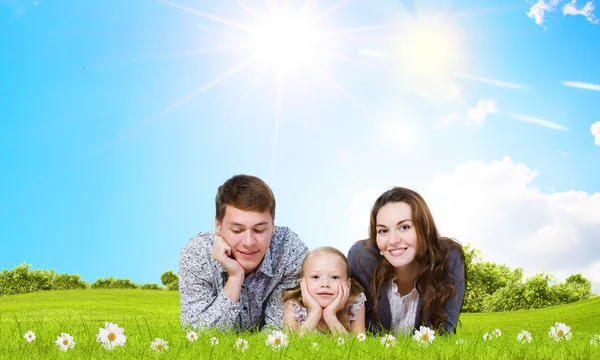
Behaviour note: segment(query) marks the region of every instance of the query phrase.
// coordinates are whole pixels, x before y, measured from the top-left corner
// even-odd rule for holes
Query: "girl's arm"
[[[324,314],[324,319],[327,324],[329,328],[331,333],[335,335],[339,335],[348,334],[348,332],[346,329],[335,315],[331,316],[328,316]]]
[[[364,333],[365,331],[365,324],[366,304],[365,304],[359,308],[356,314],[357,315],[357,319],[351,322],[350,325],[350,332],[355,333]]]
[[[307,332],[309,333],[314,331],[317,327],[321,318],[321,313],[316,311],[310,312],[310,310],[308,316],[306,319],[298,329],[299,334],[302,338]]]
[[[332,334],[347,334],[348,332],[344,325],[341,323],[337,317],[337,312],[344,307],[349,295],[349,285],[345,282],[341,282],[338,289],[338,293],[336,297],[323,311],[323,316],[324,320],[327,324],[329,329]]]
[[[313,332],[317,327],[323,315],[323,311],[321,307],[316,300],[312,297],[308,291],[307,282],[304,277],[300,282],[301,293],[303,301],[307,307],[308,313],[307,319],[304,321],[298,329],[300,336],[304,336],[305,332]]]
[[[293,311],[295,304],[290,301],[286,301],[284,305],[284,312],[283,316],[284,324],[284,331],[288,332],[292,331],[296,331],[298,327],[298,323],[297,319],[293,316]]]

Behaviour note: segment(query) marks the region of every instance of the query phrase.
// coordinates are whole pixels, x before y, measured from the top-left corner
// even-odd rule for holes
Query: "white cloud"
[[[456,112],[452,112],[446,117],[442,120],[441,127],[444,128],[448,127],[449,126],[459,118],[459,114]]]
[[[600,293],[600,242],[597,241],[600,235],[600,192],[592,194],[575,190],[561,192],[543,193],[533,185],[538,172],[505,156],[501,161],[464,163],[450,172],[435,174],[432,181],[414,189],[423,195],[431,210],[442,235],[455,238],[464,244],[471,243],[473,247],[481,250],[485,259],[514,268],[521,267],[530,275],[544,271],[555,275],[558,282],[570,275],[580,272],[593,283],[594,291]],[[374,201],[385,189],[369,189],[354,196],[348,217],[353,239],[366,238],[370,207]]]
[[[480,77],[476,77],[465,75],[460,75],[459,77],[466,79],[475,81],[500,87],[516,89],[528,89],[528,87],[524,85],[520,84],[502,81],[500,80],[484,78]]]
[[[544,21],[546,12],[554,11],[560,0],[550,0],[547,4],[544,0],[540,0],[534,4],[526,14],[529,17],[535,20],[536,24],[541,25]]]
[[[482,250],[485,258],[498,263],[505,263],[512,267],[523,267],[530,275],[543,270],[557,275],[583,272],[586,277],[591,278],[593,274],[589,271],[594,264],[600,262],[600,243],[596,242],[600,234],[600,193],[590,194],[580,191],[554,192],[548,195],[541,192],[532,184],[539,173],[506,157],[502,160],[490,163],[478,162],[464,163],[452,172],[436,174],[426,199],[430,204],[442,234],[458,238],[463,243],[471,242],[474,247]],[[594,282],[596,291],[600,290],[600,278]]]
[[[492,100],[479,100],[479,101],[476,107],[470,109],[468,113],[467,123],[470,124],[472,123],[479,127],[482,127],[488,114],[498,112],[495,102]]]
[[[568,129],[562,125],[545,120],[530,116],[526,115],[518,114],[514,114],[513,117],[519,120],[520,120],[536,124],[542,126],[558,130],[564,131],[568,131]]]
[[[595,145],[600,145],[600,121],[598,121],[591,126],[591,132],[593,136],[594,134],[595,140]]]
[[[591,90],[600,91],[600,85],[579,82],[567,81],[563,81],[562,84],[566,86],[584,89]]]
[[[574,0],[569,3],[565,4],[563,8],[563,13],[566,17],[566,15],[574,15],[572,16],[580,15],[584,16],[590,23],[594,24],[598,24],[598,20],[593,13],[594,9],[593,1],[588,1],[581,9],[577,9],[576,4],[576,0]]]

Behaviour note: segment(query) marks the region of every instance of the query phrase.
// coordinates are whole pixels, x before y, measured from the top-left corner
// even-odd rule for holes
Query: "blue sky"
[[[557,282],[578,271],[593,281],[595,291],[600,293],[600,110],[600,46],[600,13],[595,2],[543,1],[380,1],[309,1],[301,14],[301,1],[289,1],[289,9],[275,0],[270,11],[265,1],[130,1],[80,2],[0,0],[0,210],[0,268],[10,269],[24,261],[38,268],[81,274],[89,282],[106,276],[126,277],[138,282],[158,282],[161,272],[177,269],[179,252],[191,236],[214,227],[214,197],[218,186],[233,174],[248,173],[261,177],[273,188],[278,202],[276,224],[289,226],[312,248],[326,243],[347,251],[353,242],[366,236],[369,209],[376,196],[391,186],[407,186],[424,194],[442,233],[481,249],[486,259],[525,269],[528,275],[543,271],[555,274]]]

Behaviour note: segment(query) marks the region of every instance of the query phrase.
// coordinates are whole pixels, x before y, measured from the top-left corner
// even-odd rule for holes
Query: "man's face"
[[[244,211],[231,206],[227,206],[222,223],[215,219],[216,231],[232,249],[231,257],[239,262],[247,275],[257,269],[260,265],[270,245],[271,238],[274,231],[274,222],[272,217],[268,211],[264,212]]]

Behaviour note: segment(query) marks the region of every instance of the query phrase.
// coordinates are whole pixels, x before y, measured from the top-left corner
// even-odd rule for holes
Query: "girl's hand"
[[[322,308],[319,304],[314,297],[311,296],[308,290],[308,286],[306,278],[302,278],[300,281],[301,294],[303,303],[307,308],[309,312],[309,316],[311,314],[319,315],[319,319],[322,313]]]
[[[349,296],[349,285],[345,282],[341,282],[338,289],[338,293],[336,297],[323,311],[324,317],[332,317],[330,318],[336,317],[337,312],[343,309]]]

